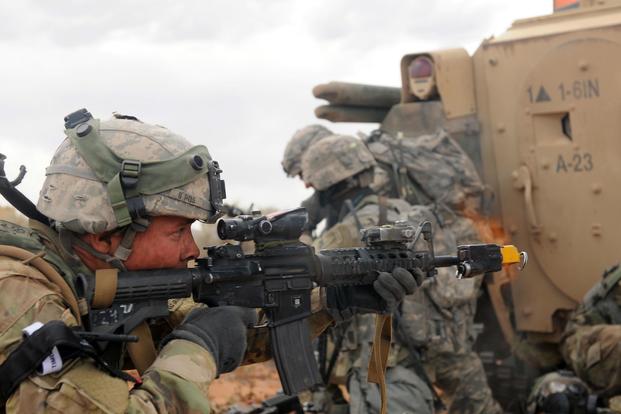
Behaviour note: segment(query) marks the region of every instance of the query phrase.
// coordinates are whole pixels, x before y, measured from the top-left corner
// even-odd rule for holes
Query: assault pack
[[[466,206],[479,207],[484,190],[484,186],[473,162],[456,141],[452,139],[444,129],[438,129],[435,133],[413,137],[393,136],[381,130],[374,130],[365,140],[368,147],[383,170],[387,172],[390,183],[382,182],[378,176],[373,185],[377,190],[386,184],[390,185],[393,192],[390,196],[404,199],[413,205],[440,204],[460,213]]]

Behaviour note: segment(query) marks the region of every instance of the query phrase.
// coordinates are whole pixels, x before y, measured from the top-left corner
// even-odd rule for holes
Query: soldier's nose
[[[199,257],[200,251],[192,236],[185,238],[182,250],[182,258],[181,256],[182,261],[194,260]]]

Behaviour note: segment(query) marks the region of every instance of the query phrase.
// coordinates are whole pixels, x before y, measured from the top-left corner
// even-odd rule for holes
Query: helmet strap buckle
[[[141,172],[142,164],[139,160],[123,160],[121,166],[120,176],[124,190],[136,188],[138,182],[138,178]]]

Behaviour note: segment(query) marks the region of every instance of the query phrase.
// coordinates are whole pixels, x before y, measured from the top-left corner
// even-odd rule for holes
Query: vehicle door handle
[[[530,229],[533,234],[539,234],[541,231],[541,227],[537,218],[532,195],[532,188],[533,188],[531,175],[527,165],[523,165],[514,171],[512,175],[514,179],[514,188],[523,191],[524,200],[527,219],[530,226]]]

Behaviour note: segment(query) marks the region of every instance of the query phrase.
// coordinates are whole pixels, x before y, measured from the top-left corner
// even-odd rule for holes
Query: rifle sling
[[[391,315],[382,315],[378,314],[376,317],[376,322],[374,338],[368,370],[368,381],[378,384],[380,389],[381,405],[380,414],[387,414],[387,400],[385,374],[386,374],[387,362],[392,336],[392,319]]]
[[[127,351],[135,367],[141,375],[145,372],[148,367],[154,362],[157,356],[157,353],[151,333],[150,329],[146,321],[142,321],[129,335],[135,335],[139,338],[138,342],[131,342],[127,343]]]
[[[345,199],[345,204],[354,219],[354,220],[359,231],[363,229],[364,228],[361,223],[357,214],[357,211],[351,199],[347,199],[346,201]]]
[[[126,346],[127,351],[136,370],[142,375],[149,366],[153,363],[156,358],[157,354],[151,332],[146,321],[143,321],[130,332],[130,335],[134,335],[138,337],[138,342],[129,342]],[[118,269],[100,269],[95,272],[95,286],[92,303],[92,307],[96,309],[104,309],[112,306],[116,293],[118,280]]]
[[[100,269],[95,271],[95,287],[93,295],[92,304],[91,304],[94,309],[103,309],[111,307],[117,290],[118,274],[118,269]]]

